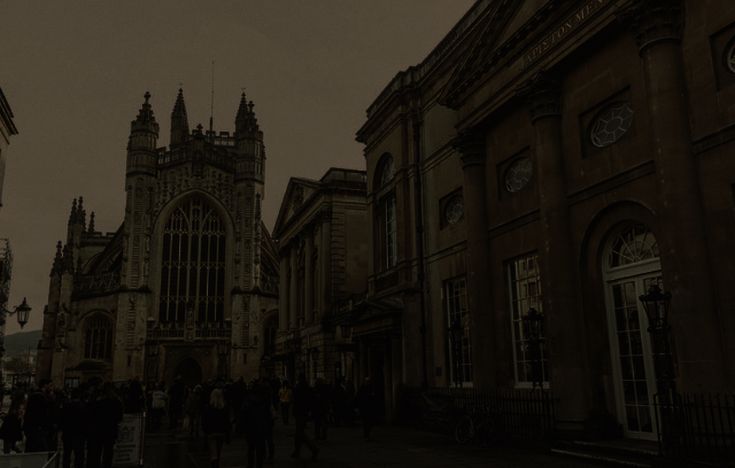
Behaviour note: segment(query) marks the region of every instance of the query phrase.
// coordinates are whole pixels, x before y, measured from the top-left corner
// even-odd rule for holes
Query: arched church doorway
[[[175,379],[181,378],[181,381],[188,386],[193,386],[202,383],[202,368],[196,360],[190,357],[189,357],[179,362],[175,369],[174,376]]]
[[[605,286],[609,336],[615,388],[618,418],[623,427],[626,438],[656,439],[656,420],[653,396],[656,391],[656,381],[647,318],[639,299],[653,283],[663,287],[658,245],[653,233],[644,225],[630,223],[616,230],[608,243],[602,263]]]

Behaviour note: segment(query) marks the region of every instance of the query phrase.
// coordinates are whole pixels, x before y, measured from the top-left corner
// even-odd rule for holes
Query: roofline
[[[395,91],[406,85],[405,80],[407,75],[411,77],[411,81],[415,81],[425,76],[427,69],[443,58],[453,46],[463,38],[463,33],[477,20],[479,15],[495,0],[477,0],[462,17],[433,49],[419,64],[411,66],[398,72],[368,107],[366,112],[368,120],[377,112]]]
[[[13,121],[14,115],[10,106],[0,86],[0,117],[5,125],[9,130],[11,135],[18,134],[18,130]]]

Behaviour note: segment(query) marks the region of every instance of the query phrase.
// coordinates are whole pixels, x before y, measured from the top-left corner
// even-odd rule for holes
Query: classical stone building
[[[735,174],[735,4],[727,1],[639,0],[512,1],[478,0],[423,62],[399,73],[368,109],[368,118],[357,138],[366,145],[369,215],[373,223],[369,277],[369,298],[394,300],[390,335],[367,351],[383,358],[388,399],[396,397],[397,385],[387,385],[387,375],[398,375],[407,386],[473,386],[478,389],[531,387],[537,378],[559,398],[558,417],[562,428],[580,428],[594,416],[609,415],[629,438],[653,438],[657,427],[651,402],[658,384],[647,320],[639,298],[653,283],[672,293],[670,319],[678,389],[686,391],[715,391],[735,388],[735,292],[730,284],[735,272],[733,189]],[[532,308],[545,316],[540,360],[530,355],[528,315]],[[462,329],[453,345],[449,330]],[[358,319],[355,327],[370,328],[371,323]]]
[[[265,148],[252,103],[242,96],[235,120],[235,133],[204,131],[200,124],[190,133],[184,98],[180,89],[171,117],[170,146],[157,147],[159,131],[148,95],[133,123],[128,142],[125,184],[126,204],[124,221],[116,233],[97,232],[93,212],[88,220],[81,196],[72,206],[65,243],[59,242],[51,272],[48,305],[44,313],[43,333],[38,355],[38,378],[52,378],[57,384],[72,383],[94,376],[116,381],[136,377],[151,381],[170,381],[179,375],[189,383],[219,377],[254,377],[258,373],[263,341],[258,339],[261,321],[268,311],[277,307],[277,261],[274,245],[261,219],[261,204],[264,194]]]
[[[1,88],[0,89],[0,208],[2,208],[3,198],[3,191],[6,161],[11,136],[16,135],[18,131],[13,120],[14,116],[11,108]],[[12,272],[12,254],[9,239],[1,237],[3,233],[0,232],[0,309],[7,309]],[[5,314],[0,313],[0,359],[2,356],[2,347],[5,331],[5,320],[7,320]]]
[[[280,261],[279,314],[272,319],[279,327],[272,346],[273,370],[291,380],[303,374],[312,382],[321,377],[331,382],[340,378],[352,379],[354,354],[349,335],[345,336],[340,324],[350,300],[363,295],[365,290],[368,258],[368,227],[365,171],[331,168],[319,181],[300,178],[291,178],[281,205],[273,233],[278,243]]]
[[[10,137],[17,134],[18,132],[13,120],[14,116],[11,108],[1,88],[0,89],[0,207],[2,207],[2,201],[5,171],[8,147],[10,143]]]

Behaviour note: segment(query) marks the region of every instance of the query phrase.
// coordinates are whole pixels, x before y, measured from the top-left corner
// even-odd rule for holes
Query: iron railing
[[[707,394],[683,393],[656,397],[659,446],[662,455],[668,458],[708,461],[735,460],[735,394]]]
[[[553,437],[555,422],[556,399],[550,391],[538,389],[499,389],[484,391],[468,388],[431,388],[426,390],[414,389],[406,389],[403,396],[404,416],[408,421],[419,422],[425,427],[433,427],[443,430],[453,430],[452,423],[460,415],[466,414],[487,416],[492,420],[494,431],[509,438],[530,441],[541,441]]]

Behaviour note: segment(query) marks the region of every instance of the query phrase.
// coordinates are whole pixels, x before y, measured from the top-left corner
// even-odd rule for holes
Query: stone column
[[[300,299],[297,295],[298,288],[297,287],[298,276],[297,253],[297,249],[295,245],[296,239],[291,240],[290,252],[290,256],[289,260],[290,264],[290,276],[289,299],[289,329],[293,329],[298,328],[297,313],[298,302]]]
[[[323,208],[320,214],[321,224],[320,230],[321,234],[319,257],[320,267],[319,294],[321,299],[320,310],[320,316],[316,319],[320,319],[331,312],[332,287],[331,280],[331,208]]]
[[[576,259],[571,240],[566,192],[562,143],[560,88],[556,82],[543,76],[536,76],[521,93],[528,101],[534,133],[535,172],[539,196],[540,226],[540,238],[541,244],[539,249],[547,354],[549,358],[551,386],[559,400],[558,419],[563,428],[576,429],[581,427],[588,414],[588,391],[589,383],[585,347],[584,319],[576,301],[577,286],[575,271]]]
[[[288,330],[289,314],[289,271],[290,261],[289,257],[290,253],[284,249],[281,252],[280,257],[279,280],[279,330],[284,331]]]
[[[473,382],[479,389],[492,387],[496,380],[494,359],[495,353],[494,344],[496,340],[490,289],[489,266],[490,257],[489,250],[486,175],[486,163],[485,134],[477,130],[462,132],[454,141],[455,149],[459,150],[463,173],[463,192],[467,230],[467,289],[470,318],[472,359],[474,371]]]
[[[630,12],[629,19],[639,47],[644,74],[658,190],[660,231],[658,239],[662,255],[664,288],[672,292],[671,315],[672,334],[678,357],[680,390],[699,391],[716,391],[726,385],[722,336],[718,326],[718,314],[712,281],[705,228],[705,219],[698,177],[698,168],[692,151],[687,92],[681,45],[682,22],[682,0],[637,0]]]
[[[313,248],[314,247],[313,234],[310,230],[307,230],[305,243],[304,282],[304,300],[305,322],[306,324],[310,324],[314,321],[313,294],[313,283],[314,279],[312,274]]]

